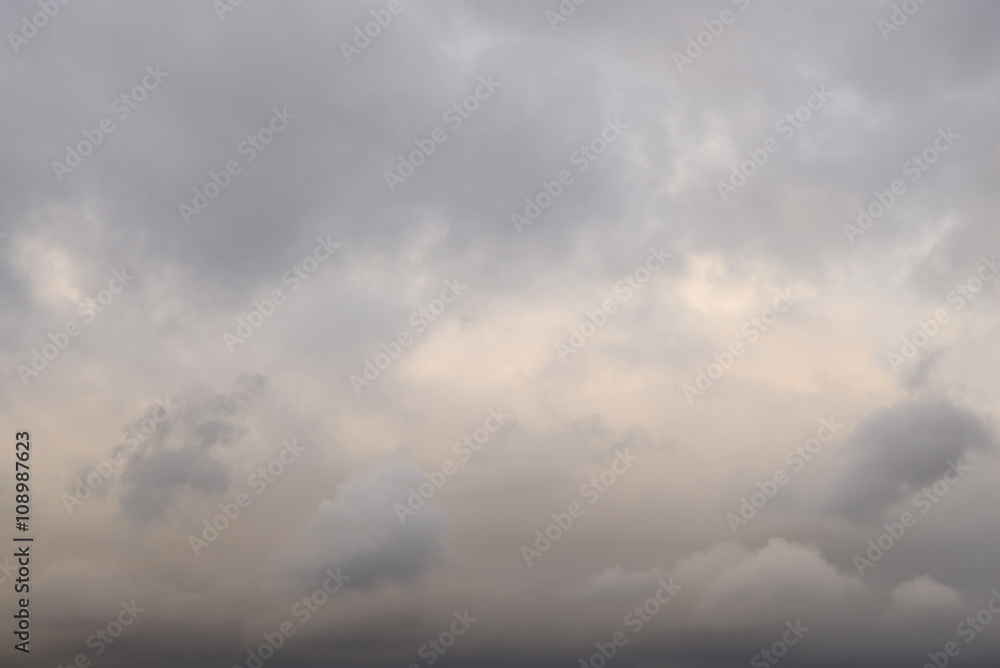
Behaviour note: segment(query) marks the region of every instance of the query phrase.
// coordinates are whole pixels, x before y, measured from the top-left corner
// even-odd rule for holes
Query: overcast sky
[[[4,547],[2,554],[3,665],[195,668],[356,666],[710,668],[783,665],[811,668],[938,665],[995,666],[1000,655],[1000,498],[997,454],[1000,125],[1000,4],[989,2],[726,0],[446,0],[242,1],[9,0],[0,5],[0,408]],[[31,432],[31,655],[15,650],[14,441]]]

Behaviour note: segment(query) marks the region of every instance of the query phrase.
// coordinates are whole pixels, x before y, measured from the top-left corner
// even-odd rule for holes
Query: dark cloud
[[[994,446],[994,436],[978,416],[944,401],[920,401],[903,402],[878,411],[864,420],[851,435],[848,443],[842,450],[841,469],[832,482],[831,509],[855,518],[867,518],[875,516],[916,489],[933,482],[947,472],[952,463]]]

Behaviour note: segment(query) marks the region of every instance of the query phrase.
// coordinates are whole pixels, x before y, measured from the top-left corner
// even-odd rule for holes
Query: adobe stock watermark
[[[889,41],[890,37],[893,33],[898,31],[907,24],[911,17],[915,15],[928,0],[904,0],[900,3],[894,3],[887,21],[885,18],[881,18],[876,21],[876,26],[879,30],[885,42]]]
[[[281,288],[274,288],[262,299],[254,299],[252,310],[244,316],[238,317],[234,333],[224,332],[222,338],[230,353],[234,353],[237,346],[244,343],[253,336],[265,322],[273,316],[279,306],[286,302],[287,296]],[[295,292],[319,270],[341,244],[332,242],[330,234],[326,238],[316,237],[317,244],[311,253],[282,274],[282,284],[290,285],[289,292]]]
[[[683,587],[675,583],[672,576],[665,579],[658,579],[658,588],[651,597],[624,615],[623,625],[629,628],[633,636],[641,632],[646,625],[672,600]],[[630,639],[624,630],[619,630],[613,633],[609,641],[595,643],[594,647],[597,651],[588,658],[580,658],[579,663],[579,668],[604,668],[617,654],[619,650],[627,645]]]
[[[390,343],[380,343],[382,352],[376,354],[373,359],[365,358],[361,375],[350,373],[349,380],[357,396],[361,396],[363,390],[373,384],[403,353],[403,349],[411,346],[416,341],[414,337],[424,333],[445,311],[449,305],[455,302],[467,288],[457,278],[452,281],[444,280],[445,287],[438,298],[433,299],[425,306],[410,314],[409,322],[416,330],[415,334],[408,329],[401,330]]]
[[[851,244],[873,226],[875,222],[888,212],[901,197],[907,193],[908,187],[902,179],[895,179],[889,185],[886,191],[873,191],[874,198],[867,206],[859,207],[856,224],[844,223],[843,228]],[[909,183],[917,183],[931,167],[938,162],[939,158],[950,149],[961,136],[955,133],[949,128],[937,128],[937,135],[929,146],[920,153],[914,155],[901,166],[901,171],[904,176],[909,176]]]
[[[702,25],[706,28],[693,36],[687,35],[687,45],[683,53],[674,50],[672,56],[679,73],[683,73],[684,67],[693,64],[724,32],[727,26],[734,24],[737,19],[738,15],[731,10],[725,9],[720,14],[718,18],[702,20]],[[737,5],[741,12],[749,8],[753,0],[732,0],[733,4]]]
[[[80,335],[83,330],[81,324],[71,319],[55,333],[46,333],[50,343],[43,344],[40,349],[33,348],[29,365],[19,364],[17,370],[23,383],[27,388],[30,379],[38,377],[69,345],[73,339]],[[82,325],[88,325],[114,301],[116,295],[120,294],[135,278],[124,266],[120,271],[114,270],[107,287],[98,291],[95,296],[80,302],[77,307],[77,313],[83,318]]]
[[[527,566],[532,567],[532,561],[538,559],[573,526],[574,521],[583,517],[585,509],[581,503],[573,501],[563,513],[556,512],[550,515],[553,521],[542,529],[535,529],[534,547],[524,543],[520,549]],[[629,449],[616,450],[616,456],[609,467],[605,469],[597,476],[591,478],[581,486],[579,494],[588,501],[588,505],[592,505],[618,481],[619,477],[627,473],[638,458],[629,453]]]
[[[515,211],[510,217],[512,224],[519,235],[525,227],[532,225],[564,192],[566,188],[574,183],[575,178],[570,170],[565,169],[560,171],[552,181],[541,180],[541,190],[533,197],[525,197],[525,208],[520,213]],[[577,173],[583,173],[606,152],[628,127],[617,116],[614,120],[606,119],[604,127],[597,137],[580,146],[570,154],[568,162],[577,168]]]
[[[351,43],[343,41],[339,45],[347,63],[351,63],[353,58],[359,55],[370,45],[393,20],[397,16],[404,10],[411,0],[396,0],[389,0],[384,9],[371,10],[370,14],[374,20],[355,26],[353,33],[353,39]]]
[[[452,614],[453,619],[448,628],[430,639],[418,649],[418,656],[425,660],[427,666],[433,665],[456,643],[457,639],[463,636],[478,619],[471,616],[467,609],[460,613],[456,611]],[[407,668],[420,668],[420,664],[410,663]]]
[[[774,641],[769,648],[763,649],[752,657],[750,663],[753,668],[765,668],[777,664],[788,652],[789,648],[796,645],[810,629],[804,626],[799,618],[794,623],[790,621],[785,622],[786,629],[779,640]]]
[[[49,24],[49,21],[61,12],[61,8],[69,4],[70,0],[38,0],[37,5],[42,10],[29,15],[22,16],[21,27],[18,33],[8,32],[7,37],[15,54],[19,53],[22,47],[28,44],[31,39],[38,35],[40,30]]]
[[[459,471],[459,466],[450,459],[445,459],[437,470],[424,474],[426,481],[408,489],[409,494],[406,500],[406,505],[397,502],[393,507],[401,524],[405,524],[406,519],[421,509],[444,485],[447,480]],[[513,416],[505,412],[501,406],[490,410],[488,416],[481,425],[453,445],[452,451],[463,463],[467,462],[489,442],[493,434],[497,433]]]
[[[664,251],[662,247],[649,246],[649,255],[642,264],[616,282],[613,287],[614,295],[604,300],[598,309],[585,312],[587,319],[577,326],[571,329],[566,343],[560,342],[555,343],[555,351],[565,365],[571,355],[575,355],[608,321],[611,315],[617,313],[619,305],[628,302],[643,285],[650,280],[652,274],[660,269],[673,254]]]
[[[148,94],[157,89],[170,74],[161,70],[159,65],[145,67],[146,74],[139,83],[113,100],[110,105],[110,110],[113,115],[102,118],[93,129],[86,129],[82,131],[83,138],[74,145],[65,145],[66,152],[62,163],[58,161],[52,161],[51,165],[58,182],[62,183],[65,176],[80,166],[108,136],[116,130],[115,119],[120,123],[126,120],[147,98]]]
[[[552,31],[555,32],[560,24],[565,22],[571,16],[575,13],[578,7],[586,3],[589,0],[560,0],[555,12],[552,10],[546,10],[544,15]]]
[[[200,538],[194,534],[189,534],[188,541],[196,557],[218,539],[220,535],[240,517],[243,511],[251,506],[254,499],[246,492],[240,492],[229,502],[220,503],[218,507],[221,512],[209,519],[204,519]],[[305,446],[298,446],[296,437],[283,442],[283,447],[277,456],[248,476],[247,485],[259,496],[285,472],[289,466],[295,462],[305,450]]]
[[[155,399],[156,407],[147,415],[132,425],[130,430],[123,431],[119,444],[108,459],[91,465],[93,469],[84,476],[75,478],[74,494],[62,494],[62,500],[68,512],[71,516],[76,506],[83,505],[83,501],[89,498],[119,469],[126,463],[128,456],[143,442],[157,431],[160,424],[167,422],[172,415],[177,412],[178,407],[171,403],[171,397],[165,400]]]
[[[790,477],[783,468],[778,468],[770,478],[763,481],[758,481],[756,485],[758,489],[747,497],[741,497],[738,514],[728,512],[725,518],[733,534],[737,534],[740,527],[748,525],[772,498],[777,495],[780,487],[788,484]],[[815,437],[810,437],[804,444],[798,445],[787,453],[784,459],[785,463],[792,467],[792,472],[798,472],[820,452],[824,445],[831,442],[843,426],[836,422],[836,418],[822,419]]]
[[[437,146],[445,143],[449,138],[445,128],[437,127],[425,139],[417,139],[413,142],[417,148],[405,156],[399,153],[397,171],[384,170],[384,177],[390,192],[395,192],[397,186],[403,183],[436,152]],[[494,80],[492,74],[485,77],[480,76],[476,87],[470,95],[448,107],[441,117],[453,132],[457,130],[480,108],[481,103],[489,99],[496,90],[501,87],[501,83]]]
[[[86,647],[92,650],[94,659],[101,656],[123,635],[124,631],[136,621],[145,609],[137,606],[136,600],[132,599],[131,603],[121,601],[121,610],[114,619],[102,628],[98,629],[85,640]],[[65,667],[60,664],[58,668],[90,668],[91,660],[87,652],[82,652],[75,655],[73,662]]]
[[[179,203],[179,211],[185,224],[190,224],[192,218],[201,214],[231,183],[233,178],[242,173],[243,166],[252,162],[284,131],[296,116],[289,113],[286,106],[279,110],[277,107],[272,108],[272,115],[263,128],[250,135],[236,147],[236,154],[245,158],[242,165],[238,159],[229,159],[219,172],[209,171],[209,179],[201,187],[192,188],[193,196],[190,205],[185,202]]]
[[[872,568],[896,545],[903,539],[908,530],[916,526],[919,516],[909,511],[904,511],[896,521],[883,523],[883,527],[885,531],[875,538],[867,541],[867,552],[854,555],[853,562],[860,577],[864,576],[866,570]],[[913,496],[911,503],[914,510],[918,510],[920,516],[925,515],[972,469],[962,464],[960,460],[947,462],[949,469],[942,477]]]
[[[713,355],[714,362],[699,370],[693,386],[685,383],[681,389],[690,406],[694,403],[694,399],[701,396],[713,386],[715,382],[722,377],[747,350],[741,340],[733,340],[726,349]],[[791,289],[779,290],[772,306],[764,309],[759,316],[755,315],[743,323],[741,332],[752,343],[756,343],[765,332],[778,321],[781,315],[787,313],[797,300]]]
[[[970,644],[978,637],[993,623],[995,616],[1000,615],[1000,593],[994,587],[990,592],[991,596],[984,607],[980,609],[973,615],[968,616],[956,625],[955,634],[963,640],[966,646]],[[931,652],[927,654],[929,661],[923,664],[922,668],[947,668],[952,659],[960,655],[963,648],[956,641],[952,640],[945,643],[941,651]]]
[[[747,149],[748,159],[732,167],[728,182],[717,180],[717,187],[722,201],[726,202],[731,194],[735,193],[747,183],[749,178],[756,174],[768,161],[771,155],[777,153],[781,147],[780,141],[771,135],[757,148]],[[813,113],[821,109],[832,94],[825,89],[825,83],[818,86],[810,86],[811,93],[804,103],[791,112],[787,113],[775,122],[775,130],[786,142],[813,117]]]
[[[918,321],[918,329],[903,337],[900,350],[888,353],[888,361],[893,371],[897,372],[904,365],[915,361],[919,350],[928,345],[937,335],[943,326],[950,322],[951,316],[946,308],[935,310],[932,318]],[[960,310],[978,294],[1000,271],[1000,267],[994,254],[991,260],[983,256],[976,275],[972,276],[952,289],[946,297],[947,302],[956,305],[956,311]]]
[[[337,567],[336,572],[328,568],[325,572],[326,577],[321,586],[292,605],[289,614],[295,618],[300,627],[307,623],[345,584],[351,578],[341,572],[341,568]],[[246,668],[259,668],[276,653],[297,630],[291,619],[282,622],[273,632],[264,632],[261,636],[264,642],[253,648],[247,649]],[[232,668],[244,668],[239,664],[235,664]]]

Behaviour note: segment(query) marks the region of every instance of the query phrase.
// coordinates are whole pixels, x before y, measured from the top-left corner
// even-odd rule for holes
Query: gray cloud
[[[877,411],[860,424],[843,450],[840,470],[832,482],[831,508],[855,518],[874,516],[918,488],[933,482],[947,472],[951,462],[956,462],[965,456],[993,447],[994,439],[990,431],[977,416],[944,401],[917,400],[905,402]]]
[[[123,514],[133,521],[143,524],[161,520],[183,493],[219,495],[230,486],[231,476],[228,466],[214,455],[220,449],[234,446],[248,431],[238,424],[264,392],[264,378],[247,377],[240,380],[229,394],[216,394],[204,388],[195,389],[182,399],[176,414],[167,418],[152,435],[137,445],[122,471],[120,504]]]
[[[995,347],[997,281],[986,280],[960,304],[948,296],[1000,249],[998,100],[1000,8],[995,2],[925,3],[885,40],[879,26],[903,0],[803,3],[786,0],[707,3],[405,0],[387,22],[387,0],[240,4],[220,19],[215,2],[152,3],[103,0],[65,4],[16,50],[10,38],[42,10],[38,0],[17,0],[0,5],[0,82],[0,364],[0,428],[33,431],[33,511],[42,548],[31,564],[38,661],[68,664],[125,597],[150,600],[148,622],[130,628],[99,660],[106,666],[238,665],[335,566],[353,578],[265,666],[423,666],[420,648],[444,631],[453,612],[469,609],[481,619],[435,665],[580,665],[667,576],[686,588],[612,659],[616,666],[685,668],[746,665],[794,614],[815,627],[784,661],[804,667],[918,665],[990,597],[1000,525],[993,450],[1000,360]],[[907,500],[961,456],[976,465],[864,579],[853,576],[852,557]],[[897,375],[884,361],[904,336],[942,307],[951,315],[911,368]],[[724,517],[781,466],[792,478],[735,537]],[[114,453],[129,459],[84,505],[68,513],[59,497]],[[830,416],[852,426],[797,472],[784,458]],[[584,510],[531,568],[520,557],[519,546],[577,502]],[[499,404],[516,417],[467,461],[453,448]],[[456,473],[402,526],[393,507],[450,460]],[[804,298],[752,341],[742,325],[790,286]],[[394,192],[384,176],[438,128],[448,136]],[[688,404],[681,391],[736,341],[746,348],[696,401]],[[201,554],[188,541],[242,492],[252,500]],[[640,460],[591,504],[580,492],[627,447]],[[181,409],[132,450],[119,439],[156,413],[154,398],[170,394]],[[844,230],[897,180],[906,190],[852,244]],[[123,266],[137,279],[90,321],[80,311]],[[422,330],[412,318],[457,277],[469,289]],[[770,138],[780,145],[724,202],[718,188]],[[931,146],[940,127],[960,135],[915,181],[904,166]],[[307,449],[259,493],[252,484],[291,438]],[[444,114],[475,91],[482,76],[501,84],[456,128]],[[67,174],[53,169],[106,118],[116,126]],[[609,298],[618,305],[565,363],[553,347],[596,319]],[[412,336],[360,397],[348,378],[391,352],[401,333]],[[822,85],[830,97],[787,137],[776,126]],[[985,633],[958,659],[972,668],[996,665],[1000,644]],[[623,296],[651,244],[673,253],[670,262]],[[611,119],[627,127],[581,172],[579,156]],[[117,103],[157,67],[168,74],[124,117]],[[319,235],[343,245],[293,290]],[[340,47],[366,26],[375,36],[348,64]],[[188,224],[179,210],[219,182],[219,191]],[[525,212],[528,198],[539,204],[539,217],[518,235],[510,215]],[[222,336],[253,319],[252,335],[232,352]],[[267,128],[275,138],[250,158],[244,143]],[[675,59],[690,37],[701,51],[679,72]],[[54,341],[73,324],[81,330],[52,358]],[[34,359],[46,367],[27,383],[18,369]],[[268,126],[276,108],[293,117],[279,133]],[[0,495],[13,495],[13,479],[0,475]],[[574,12],[552,30],[550,11]],[[561,169],[573,179],[553,196]]]
[[[442,565],[455,557],[445,542],[450,522],[447,513],[433,501],[404,517],[406,521],[401,523],[395,504],[406,505],[409,493],[427,481],[416,467],[399,460],[386,460],[338,485],[336,498],[323,500],[303,531],[290,537],[288,545],[274,557],[273,564],[277,577],[301,584],[316,581],[327,568],[342,568],[349,578],[348,587],[370,588],[385,583],[406,583],[414,581],[430,568]]]

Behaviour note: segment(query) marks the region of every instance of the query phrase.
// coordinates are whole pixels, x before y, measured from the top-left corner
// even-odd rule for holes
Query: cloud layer
[[[428,2],[16,2],[0,7],[5,36],[0,122],[0,425],[32,434],[32,662],[65,666],[82,653],[97,666],[246,666],[256,653],[266,666],[597,665],[611,642],[617,667],[667,668],[744,666],[785,643],[788,663],[803,667],[919,665],[957,638],[964,666],[996,666],[1000,645],[988,624],[967,643],[959,624],[988,605],[998,585],[996,460],[998,211],[999,7],[994,3],[718,1],[704,3],[435,0]],[[144,609],[99,655],[90,639],[128,605]],[[12,586],[14,559],[0,563],[0,587]],[[14,476],[3,475],[0,496],[14,496]],[[0,664],[25,658],[5,645]]]

